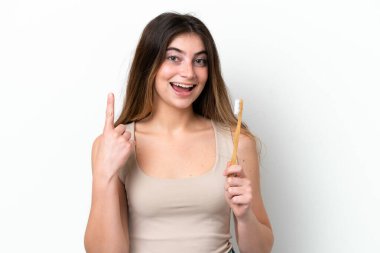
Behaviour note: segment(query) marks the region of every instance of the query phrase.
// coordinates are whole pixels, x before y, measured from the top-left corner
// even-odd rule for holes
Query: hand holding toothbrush
[[[252,193],[251,181],[247,177],[241,165],[229,165],[224,172],[224,176],[226,176],[225,189],[225,197],[234,214],[236,218],[244,218],[248,214],[251,209]]]
[[[225,189],[225,196],[228,203],[233,211],[236,218],[240,218],[244,216],[249,213],[251,201],[252,201],[252,192],[251,181],[247,177],[243,170],[242,166],[238,165],[237,156],[238,146],[241,126],[242,120],[243,102],[242,98],[237,100],[235,100],[234,110],[234,114],[237,115],[237,124],[234,135],[233,140],[234,147],[231,159],[227,167],[224,172],[224,176],[226,176]]]

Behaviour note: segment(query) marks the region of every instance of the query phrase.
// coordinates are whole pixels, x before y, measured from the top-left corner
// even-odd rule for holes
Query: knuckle
[[[130,142],[124,138],[122,136],[122,144],[124,148],[129,150],[129,148],[130,150],[132,146]]]
[[[116,131],[112,131],[111,135],[113,138],[117,138],[118,137],[118,133]]]
[[[108,109],[106,113],[107,117],[113,117],[114,115],[114,114],[113,110],[109,109]]]
[[[234,165],[234,169],[237,171],[240,171],[241,170],[241,166],[239,165]]]
[[[131,136],[131,132],[127,131],[125,131],[124,135],[129,139]]]
[[[131,148],[131,146],[129,142],[126,142],[125,146],[124,147],[128,152]]]

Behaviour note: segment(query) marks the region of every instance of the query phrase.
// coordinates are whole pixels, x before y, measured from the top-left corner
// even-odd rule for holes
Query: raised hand
[[[131,140],[131,133],[126,130],[126,125],[121,124],[114,128],[114,95],[110,92],[107,99],[106,118],[103,133],[95,139],[92,149],[92,165],[93,177],[99,179],[109,181],[116,175],[118,170],[125,164],[133,147],[133,143]]]
[[[224,172],[224,176],[226,177],[225,186],[225,197],[234,214],[236,218],[240,218],[244,219],[249,213],[251,208],[252,194],[252,189],[250,180],[246,176],[243,169],[240,165],[228,165]]]

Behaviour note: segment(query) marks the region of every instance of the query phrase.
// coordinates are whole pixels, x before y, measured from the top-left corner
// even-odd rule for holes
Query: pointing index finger
[[[105,133],[105,131],[114,129],[114,95],[113,93],[109,93],[107,97],[107,98],[106,117],[104,131]]]

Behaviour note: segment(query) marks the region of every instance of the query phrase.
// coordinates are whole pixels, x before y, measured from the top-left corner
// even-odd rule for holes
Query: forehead
[[[177,36],[169,43],[168,48],[174,47],[188,53],[204,51],[205,47],[203,42],[200,36],[194,33],[184,33],[186,34],[181,34]]]

